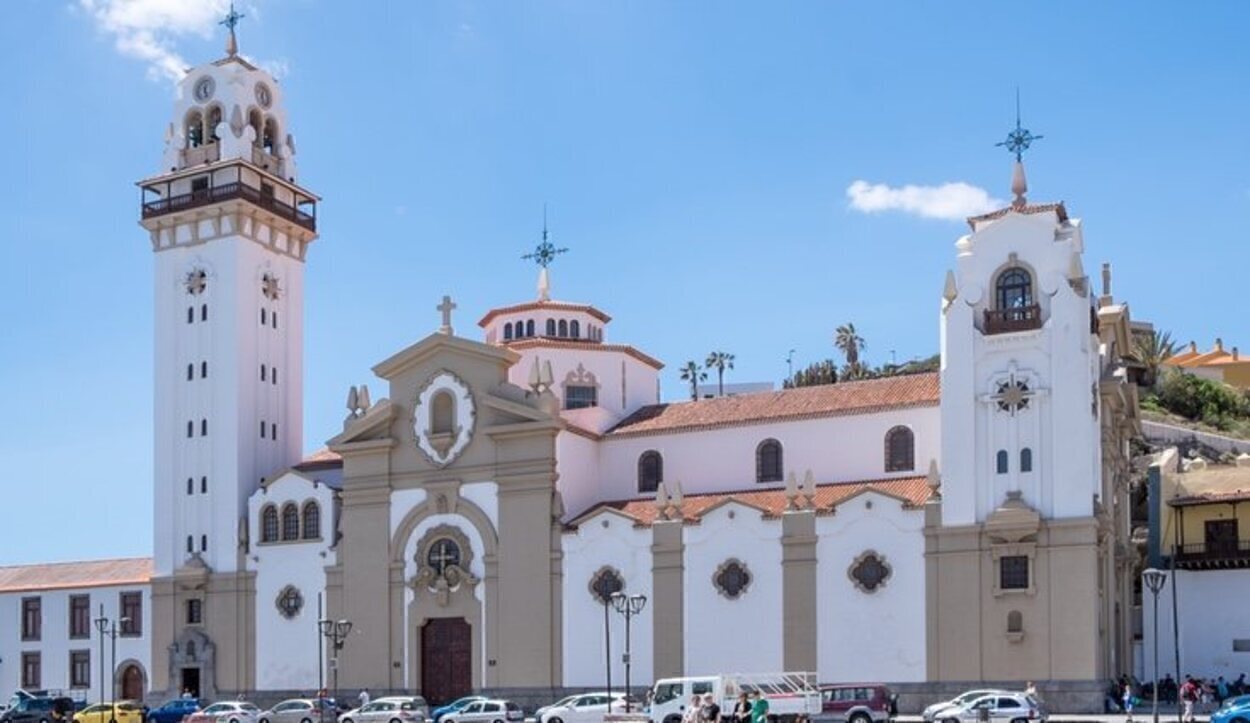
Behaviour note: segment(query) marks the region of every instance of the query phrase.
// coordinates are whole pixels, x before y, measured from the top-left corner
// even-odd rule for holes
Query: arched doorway
[[[145,676],[141,667],[136,663],[123,664],[119,678],[122,699],[139,701],[143,700],[146,686],[145,681]]]
[[[472,689],[471,627],[464,618],[432,618],[421,627],[421,653],[422,695],[433,702],[449,702],[469,693]]]

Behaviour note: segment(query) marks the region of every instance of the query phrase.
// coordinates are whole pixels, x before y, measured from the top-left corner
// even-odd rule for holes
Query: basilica
[[[167,128],[158,174],[142,180],[141,224],[151,240],[155,288],[154,555],[119,572],[61,570],[61,584],[34,586],[41,566],[0,574],[0,614],[25,621],[27,599],[41,597],[41,616],[120,588],[137,591],[138,634],[126,655],[133,686],[152,698],[188,690],[206,698],[307,693],[333,675],[344,689],[411,690],[439,702],[474,690],[538,698],[624,679],[622,618],[609,605],[614,592],[647,598],[631,622],[631,681],[645,686],[658,677],[736,671],[815,671],[822,682],[883,681],[903,691],[933,691],[976,683],[1035,681],[1053,703],[1101,709],[1102,682],[1131,670],[1132,561],[1127,550],[1128,443],[1139,432],[1127,306],[1112,299],[1106,266],[1098,287],[1086,269],[1082,224],[1060,203],[1031,203],[1018,156],[1010,206],[968,220],[968,233],[953,242],[951,271],[932,270],[933,312],[941,331],[941,371],[677,403],[659,401],[660,360],[612,334],[610,310],[589,301],[559,300],[544,244],[536,293],[492,309],[471,328],[448,298],[430,298],[430,333],[365,370],[347,394],[342,427],[303,434],[304,267],[316,257],[318,195],[303,184],[281,84],[238,54],[232,33],[225,57],[187,71]],[[5,661],[39,648],[41,687],[73,688],[73,642],[49,626],[38,643],[0,635]],[[0,666],[0,695],[30,682],[24,666]],[[321,635],[319,620],[351,622],[339,640]],[[337,392],[308,403],[339,408]]]

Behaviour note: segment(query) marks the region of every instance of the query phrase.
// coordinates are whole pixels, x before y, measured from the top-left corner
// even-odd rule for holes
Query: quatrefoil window
[[[267,299],[276,301],[280,295],[280,285],[277,277],[267,273],[262,276],[262,293]]]
[[[188,272],[184,280],[184,283],[187,293],[191,295],[198,295],[202,293],[206,290],[207,282],[207,273],[202,269],[195,269]]]
[[[303,597],[299,590],[292,585],[287,585],[281,592],[276,601],[276,605],[281,615],[287,619],[292,619],[297,616],[302,609],[304,602]]]
[[[892,568],[886,563],[885,559],[874,551],[868,550],[859,556],[852,564],[848,571],[848,575],[859,590],[871,594],[884,585],[892,574]]]
[[[736,559],[730,559],[720,565],[713,577],[713,583],[719,593],[731,600],[735,600],[744,594],[751,583],[753,578],[745,564]]]
[[[1008,412],[1017,412],[1028,408],[1030,400],[1029,396],[1031,389],[1026,381],[1014,378],[999,383],[996,394],[999,409]]]
[[[614,593],[624,591],[624,581],[619,571],[610,567],[604,567],[595,573],[590,582],[589,588],[592,595],[600,604],[606,604]]]

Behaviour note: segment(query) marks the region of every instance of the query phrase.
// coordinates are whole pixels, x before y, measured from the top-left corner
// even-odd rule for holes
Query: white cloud
[[[862,180],[856,180],[847,188],[846,193],[851,208],[864,213],[877,213],[889,211],[896,211],[922,217],[946,220],[962,220],[966,217],[988,212],[1006,206],[1005,202],[992,198],[986,190],[963,182],[952,182],[934,186],[906,185],[899,187],[892,187],[886,184],[875,184]]]
[[[218,24],[228,10],[230,0],[78,0],[79,7],[87,13],[100,29],[113,37],[116,49],[124,55],[148,62],[148,76],[155,79],[167,78],[175,82],[182,79],[189,65],[175,49],[174,45],[179,38],[190,35],[208,38],[220,31]]]

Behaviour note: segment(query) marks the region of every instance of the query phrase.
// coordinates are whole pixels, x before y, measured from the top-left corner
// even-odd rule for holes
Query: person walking
[[[1126,715],[1126,723],[1133,723],[1133,711],[1134,697],[1131,683],[1125,680],[1121,693],[1121,701],[1122,707]]]
[[[769,705],[767,700],[757,690],[752,693],[751,723],[768,723]]]
[[[1194,723],[1194,706],[1199,696],[1198,688],[1197,684],[1192,676],[1187,676],[1185,682],[1181,687],[1180,692],[1180,696],[1183,708],[1182,723]]]
[[[369,704],[370,700],[370,695],[367,688],[362,688],[358,695],[359,705],[362,707]]]
[[[733,723],[749,723],[751,718],[751,712],[752,706],[747,692],[741,692],[732,710],[731,716]]]
[[[691,699],[687,706],[682,718],[682,723],[701,723],[702,704],[701,697],[696,694]]]
[[[713,694],[709,693],[704,696],[701,712],[703,723],[720,723],[721,713],[720,706],[716,703]]]

